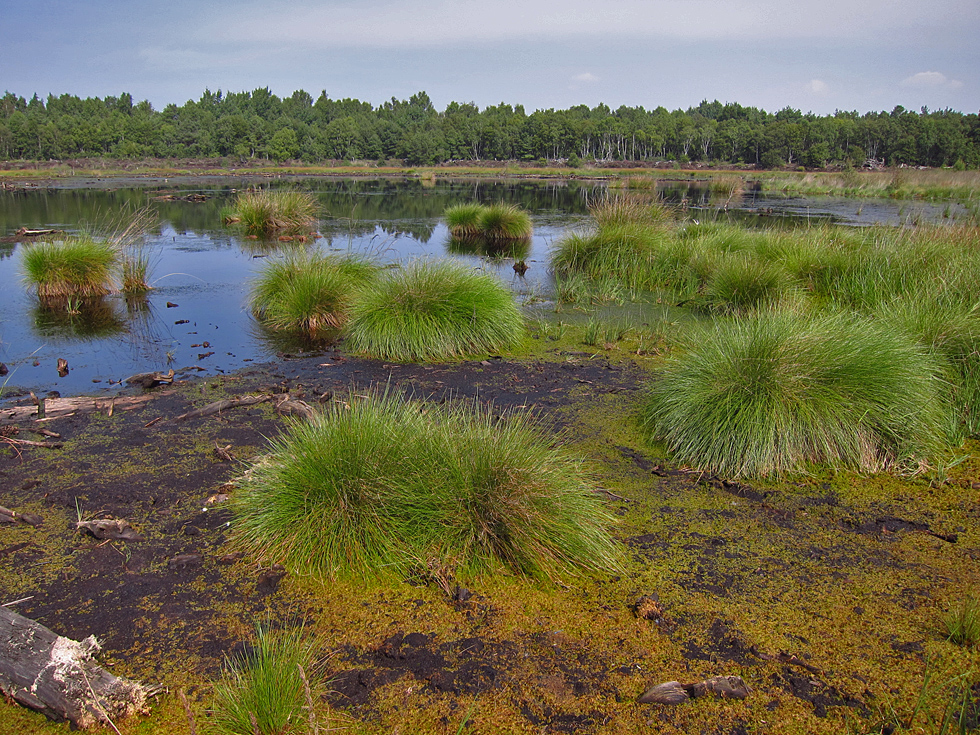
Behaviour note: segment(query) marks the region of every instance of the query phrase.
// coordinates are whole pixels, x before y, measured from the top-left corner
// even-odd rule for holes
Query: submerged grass
[[[350,310],[350,319],[345,326],[346,344],[352,350],[384,359],[407,361],[443,359],[502,349],[518,343],[525,334],[524,319],[510,291],[495,278],[449,261],[421,261],[392,272],[367,285]]]
[[[653,380],[641,418],[651,436],[664,440],[679,462],[727,476],[777,475],[806,469],[813,462],[877,471],[887,468],[906,471],[918,471],[945,446],[949,419],[940,365],[908,337],[873,322],[830,313],[809,315],[786,312],[765,312],[718,322],[686,333],[684,345],[669,356]]]
[[[586,570],[618,569],[619,555],[607,530],[613,518],[589,484],[579,462],[546,436],[529,413],[498,414],[477,404],[450,403],[437,406],[412,403],[386,393],[335,404],[309,423],[295,425],[288,436],[275,442],[271,453],[248,473],[234,499],[235,536],[240,547],[282,559],[297,570],[323,576],[388,576],[435,568],[455,574],[473,574],[503,568],[538,578],[555,578]]]
[[[377,267],[361,259],[317,255],[296,250],[267,263],[252,287],[250,302],[252,312],[261,323],[270,329],[314,340],[335,334],[344,322],[351,304],[357,293],[376,276]]]

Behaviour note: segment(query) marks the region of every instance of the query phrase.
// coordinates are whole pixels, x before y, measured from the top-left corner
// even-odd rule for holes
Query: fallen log
[[[0,606],[0,693],[24,706],[41,713],[58,722],[68,721],[78,729],[112,725],[113,721],[135,714],[146,714],[149,710],[147,699],[158,691],[134,681],[115,677],[97,664],[92,657],[101,649],[93,635],[80,642],[60,636],[32,620]]]
[[[232,399],[223,399],[209,404],[203,407],[186,412],[170,419],[155,419],[145,426],[159,426],[207,416],[232,408],[255,405],[272,399],[272,395],[260,395],[256,396],[244,396]]]
[[[94,397],[44,398],[43,417],[38,416],[40,405],[14,406],[0,409],[0,425],[20,423],[29,421],[57,419],[73,415],[105,411],[110,415],[115,410],[132,410],[143,406],[155,397],[153,394],[142,396]]]

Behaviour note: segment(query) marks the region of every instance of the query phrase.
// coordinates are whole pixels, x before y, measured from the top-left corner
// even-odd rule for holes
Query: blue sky
[[[102,0],[90,3],[77,0],[0,0],[0,88],[26,97],[68,94],[103,97],[128,92],[137,100],[147,99],[157,108],[198,98],[204,90],[244,91],[266,86],[282,97],[302,88],[316,97],[324,89],[331,98],[353,97],[376,104],[425,90],[440,111],[450,102],[523,104],[527,110],[598,104],[682,108],[715,99],[776,111],[787,106],[821,114],[842,110],[890,110],[896,106],[978,112],[980,105],[980,5],[976,0],[496,0],[313,0],[306,2],[203,0]]]

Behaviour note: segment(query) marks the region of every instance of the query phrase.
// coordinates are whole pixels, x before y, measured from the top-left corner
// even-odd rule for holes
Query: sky
[[[337,0],[282,1],[224,0],[0,0],[0,87],[22,97],[70,94],[88,98],[130,93],[136,101],[148,99],[156,109],[200,98],[205,89],[238,92],[264,87],[283,98],[302,88],[316,98],[324,90],[331,99],[354,98],[376,104],[426,91],[439,111],[451,102],[523,105],[527,111],[598,105],[684,109],[715,99],[775,111],[788,107],[827,116],[837,110],[890,111],[896,106],[977,113],[980,103],[980,0]]]

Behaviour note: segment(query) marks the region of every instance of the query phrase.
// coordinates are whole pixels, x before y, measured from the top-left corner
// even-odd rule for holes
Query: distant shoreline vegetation
[[[614,163],[644,165],[730,164],[765,168],[807,169],[893,166],[972,169],[980,168],[980,119],[951,109],[910,111],[898,106],[889,112],[839,112],[825,117],[787,107],[774,113],[738,104],[705,101],[687,110],[622,106],[614,111],[604,104],[527,112],[522,105],[499,104],[481,109],[474,104],[453,102],[438,112],[425,92],[375,105],[355,99],[333,100],[324,92],[317,98],[300,89],[287,98],[279,98],[266,87],[248,92],[205,92],[199,100],[155,110],[148,101],[135,102],[130,94],[84,99],[68,94],[27,99],[8,92],[0,99],[0,157],[4,162],[67,160],[90,157],[122,159],[226,158],[242,166],[256,161],[315,163],[327,161],[389,163],[399,166],[426,166],[455,162],[509,161],[575,169],[588,165]]]

